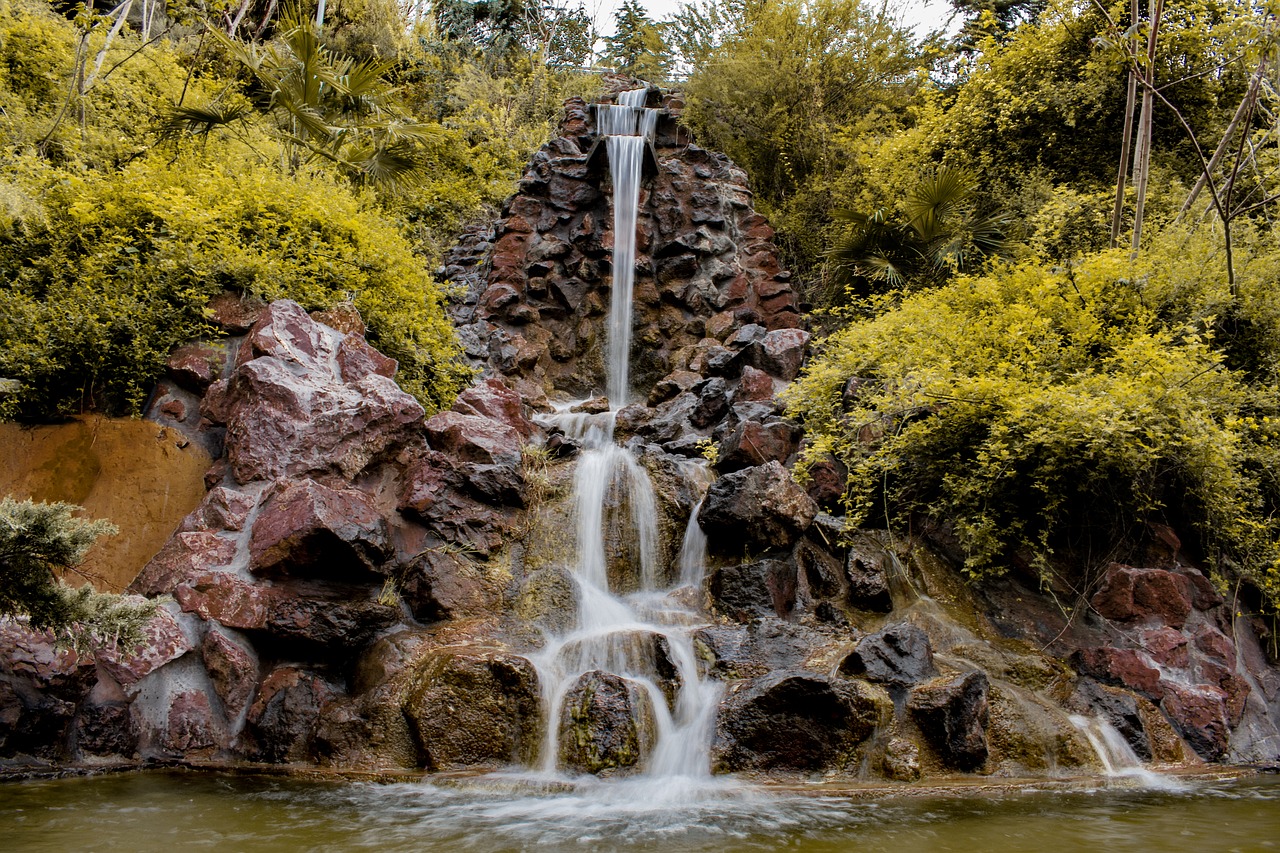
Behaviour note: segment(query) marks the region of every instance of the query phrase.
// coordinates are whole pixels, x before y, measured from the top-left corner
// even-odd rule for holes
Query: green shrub
[[[1274,443],[1280,424],[1273,382],[1280,332],[1274,316],[1280,302],[1274,291],[1276,253],[1237,255],[1242,296],[1233,304],[1227,289],[1217,240],[1205,231],[1163,234],[1150,254],[1131,264],[1127,252],[1093,253],[1073,266],[1053,267],[1028,260],[903,298],[899,305],[874,319],[854,322],[832,335],[788,397],[792,414],[805,420],[815,456],[833,450],[850,465],[848,509],[858,523],[903,524],[916,515],[949,520],[967,555],[966,568],[975,575],[1002,572],[1015,554],[1046,570],[1055,551],[1101,560],[1137,537],[1144,521],[1163,520],[1195,532],[1202,550],[1223,570],[1242,572],[1265,589],[1274,605],[1280,598],[1276,572],[1280,526],[1273,520],[1280,501],[1273,464],[1280,462]],[[1248,373],[1227,369],[1227,340],[1219,319],[1230,310],[1256,331]]]

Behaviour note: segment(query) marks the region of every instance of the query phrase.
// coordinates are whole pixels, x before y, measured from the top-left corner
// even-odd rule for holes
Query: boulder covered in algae
[[[571,772],[610,775],[632,771],[639,768],[645,756],[651,753],[656,736],[653,699],[638,683],[609,672],[593,670],[580,676],[565,695],[558,725],[559,760],[562,767]]]

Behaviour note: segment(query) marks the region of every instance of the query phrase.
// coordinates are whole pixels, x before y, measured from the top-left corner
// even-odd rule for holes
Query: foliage
[[[660,27],[650,19],[638,0],[625,0],[615,13],[616,28],[614,34],[605,38],[606,50],[601,58],[602,62],[613,67],[616,72],[650,82],[660,82],[666,79],[669,68],[669,52]]]
[[[1004,572],[1016,556],[1046,570],[1054,552],[1068,551],[1102,561],[1136,537],[1145,521],[1162,520],[1193,531],[1219,569],[1249,576],[1279,606],[1280,494],[1273,468],[1278,411],[1274,385],[1280,342],[1280,303],[1271,284],[1280,260],[1268,236],[1252,235],[1253,251],[1240,263],[1241,298],[1234,304],[1214,259],[1221,249],[1209,228],[1164,234],[1153,252],[1133,261],[1123,252],[1096,252],[1065,268],[1027,260],[906,297],[879,317],[853,322],[827,339],[819,356],[787,396],[792,414],[805,420],[812,443],[809,453],[837,452],[850,467],[848,506],[856,522],[902,524],[919,515],[950,521],[975,575]],[[1221,317],[1234,313],[1245,317],[1254,337],[1246,353],[1226,334]]]
[[[145,623],[155,611],[154,603],[113,595],[96,593],[87,585],[75,591],[59,580],[57,574],[77,574],[89,548],[100,535],[117,533],[116,527],[105,521],[87,521],[73,515],[82,508],[64,503],[37,503],[5,497],[0,500],[0,616],[25,618],[35,630],[49,630],[79,647],[120,643],[132,647],[142,643]]]
[[[973,174],[960,169],[941,167],[921,177],[909,193],[903,207],[906,221],[897,221],[884,207],[869,215],[851,211],[834,211],[835,216],[853,224],[849,237],[830,251],[845,285],[865,295],[868,283],[898,287],[941,282],[953,272],[972,267],[974,262],[1000,252],[1004,248],[1009,222],[1005,214],[980,210],[972,203],[978,187]]]
[[[539,54],[547,64],[579,66],[590,56],[593,38],[591,20],[581,4],[574,6],[541,0],[441,0],[433,5],[433,12],[440,35],[447,39],[463,44],[484,55],[489,62],[509,61],[522,55]]]
[[[366,319],[371,343],[401,362],[400,383],[432,409],[447,405],[467,376],[455,359],[457,344],[441,306],[441,294],[391,223],[379,216],[370,197],[354,195],[343,183],[322,174],[285,175],[268,163],[255,163],[250,150],[228,149],[220,160],[190,154],[170,164],[151,157],[112,174],[67,173],[30,158],[17,163],[8,181],[40,208],[40,214],[17,217],[0,237],[0,376],[21,381],[24,390],[5,398],[3,415],[45,420],[90,408],[135,414],[173,346],[210,332],[202,312],[208,299],[226,288],[269,299],[293,298],[308,308],[323,308],[350,297]]]

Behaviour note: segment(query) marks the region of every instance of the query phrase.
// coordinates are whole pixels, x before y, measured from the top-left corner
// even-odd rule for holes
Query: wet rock
[[[785,671],[771,675],[723,700],[718,716],[713,751],[713,765],[719,773],[747,770],[783,770],[814,771],[840,767],[850,758],[852,749],[868,737],[890,715],[892,706],[884,693],[859,682],[834,681],[811,672]]]
[[[986,729],[989,719],[988,695],[989,683],[985,673],[973,671],[955,677],[944,677],[920,685],[913,690],[907,706],[912,718],[946,765],[962,771],[973,771],[982,767],[988,756]]]
[[[180,387],[197,394],[202,394],[212,382],[220,378],[227,362],[227,354],[225,348],[208,344],[194,343],[177,347],[166,362],[166,372]]]
[[[237,547],[235,541],[221,536],[211,531],[177,532],[147,564],[127,588],[130,592],[151,597],[172,593],[179,584],[227,565],[235,558]]]
[[[96,702],[91,699],[80,708],[75,720],[74,737],[77,751],[83,756],[131,758],[138,748],[139,734],[132,713],[131,704],[127,701],[112,701]]]
[[[312,740],[316,723],[325,705],[341,694],[338,688],[317,674],[295,666],[279,666],[263,680],[258,697],[247,714],[245,734],[249,742],[247,752],[256,760],[276,763],[305,761],[312,757]]]
[[[211,299],[206,307],[209,319],[230,335],[241,335],[247,332],[258,320],[268,305],[260,299],[228,291],[224,291]]]
[[[258,656],[249,644],[235,637],[233,633],[212,625],[202,641],[201,650],[207,672],[229,720],[236,720],[248,707],[258,681],[259,667]]]
[[[1153,662],[1161,666],[1179,669],[1189,667],[1190,659],[1187,636],[1180,631],[1166,627],[1142,632],[1141,637],[1141,645]]]
[[[256,575],[275,577],[303,577],[344,581],[365,580],[380,570],[388,554],[386,523],[371,499],[362,492],[352,489],[332,489],[308,479],[278,482],[269,493],[254,525],[249,545],[250,569]]]
[[[503,422],[487,417],[461,414],[452,411],[440,413],[427,420],[424,427],[433,448],[460,462],[487,464],[519,464],[521,439],[520,433]]]
[[[844,574],[844,549],[833,542],[825,541],[823,533],[816,522],[797,543],[793,555],[793,559],[807,586],[809,596],[815,599],[841,598],[846,585]]]
[[[558,567],[549,567],[530,573],[523,581],[515,601],[514,610],[519,617],[558,634],[571,627],[576,616],[576,586],[567,571]]]
[[[900,686],[914,685],[939,675],[933,662],[932,649],[927,635],[920,627],[900,621],[863,638],[840,664],[839,671],[845,675],[865,678],[870,681]]]
[[[433,653],[420,662],[415,683],[406,696],[404,710],[427,769],[438,770],[511,764],[531,758],[541,736],[538,676],[529,660],[500,650],[470,649]]]
[[[495,604],[496,597],[486,590],[481,572],[465,557],[448,549],[426,551],[413,560],[403,571],[400,582],[400,594],[416,619],[423,623],[480,614]]]
[[[628,680],[612,673],[593,670],[581,675],[565,695],[559,722],[559,760],[564,768],[573,772],[606,775],[637,768],[651,747],[656,736],[652,702],[644,691]]]
[[[717,479],[708,490],[698,520],[708,537],[709,549],[721,553],[741,553],[745,550],[759,552],[788,547],[809,527],[817,511],[816,505],[791,478],[788,471],[778,462],[772,461],[763,465],[728,474]]]
[[[338,345],[335,358],[340,376],[345,383],[354,383],[371,376],[394,377],[398,369],[398,362],[382,354],[368,344],[363,337],[356,334],[348,334]]]
[[[1097,647],[1077,650],[1072,656],[1072,664],[1082,673],[1091,675],[1106,683],[1126,687],[1156,701],[1164,695],[1159,672],[1135,650],[1112,647]]]
[[[853,607],[874,612],[887,613],[892,611],[893,603],[885,568],[885,558],[883,553],[871,549],[862,544],[849,549],[845,564],[845,572],[848,584],[848,603]]]
[[[463,491],[463,473],[442,454],[431,452],[417,459],[403,474],[397,509],[411,518],[420,520],[426,527],[452,546],[485,558],[505,544],[510,518],[503,512]]]
[[[892,780],[906,782],[915,781],[922,777],[922,772],[919,759],[919,748],[909,740],[894,737],[890,739],[886,747],[883,763],[884,772],[886,777]]]
[[[1210,761],[1215,761],[1222,757],[1226,751],[1230,736],[1230,728],[1227,716],[1227,695],[1219,688],[1207,685],[1189,685],[1174,683],[1167,685],[1167,690],[1159,705],[1187,743],[1203,758]]]
[[[668,638],[664,635],[655,631],[636,629],[615,632],[603,641],[598,638],[588,640],[567,642],[557,657],[567,671],[579,671],[598,665],[601,642],[606,643],[609,669],[648,679],[657,686],[665,698],[670,710],[674,713],[682,681]]]
[[[798,375],[806,355],[810,337],[809,333],[799,329],[785,328],[769,332],[761,343],[759,368],[786,381],[794,380]]]
[[[744,625],[714,625],[699,629],[693,635],[695,649],[699,657],[715,676],[725,679],[756,678],[774,671],[793,669],[804,665],[814,650],[832,642],[830,637],[811,626],[782,620],[774,616],[765,616]]]
[[[843,509],[840,502],[844,495],[847,487],[848,475],[847,467],[831,454],[827,454],[809,466],[806,491],[819,507],[827,511],[838,512]]]
[[[791,614],[796,604],[797,570],[791,560],[763,560],[752,563],[716,568],[709,576],[707,583],[708,591],[717,610],[739,621],[747,621],[758,616],[773,615],[785,618]]]
[[[1101,586],[1090,601],[1100,615],[1120,621],[1132,621],[1154,619],[1174,628],[1182,628],[1192,609],[1193,588],[1190,579],[1183,575],[1160,569],[1145,569],[1113,564],[1107,570]]]
[[[795,452],[799,444],[800,430],[791,422],[779,420],[766,424],[750,420],[741,423],[720,442],[716,468],[724,474],[773,461],[785,464]]]
[[[1100,717],[1118,731],[1140,759],[1150,761],[1153,755],[1150,740],[1146,732],[1137,696],[1129,692],[1103,685],[1090,678],[1083,678],[1078,685],[1067,706],[1080,713]]]

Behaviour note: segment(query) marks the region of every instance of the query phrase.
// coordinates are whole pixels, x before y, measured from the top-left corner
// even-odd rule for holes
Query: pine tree
[[[616,33],[604,39],[607,46],[602,58],[605,64],[611,65],[617,72],[651,82],[657,82],[665,79],[670,62],[670,53],[662,32],[662,27],[650,19],[638,0],[626,0],[616,13]]]

